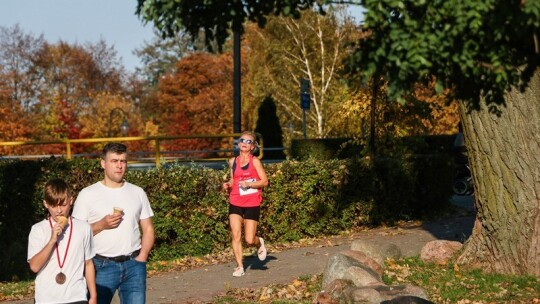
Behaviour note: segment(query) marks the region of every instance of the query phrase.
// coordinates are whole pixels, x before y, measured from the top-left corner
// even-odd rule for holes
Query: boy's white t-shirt
[[[87,286],[84,274],[85,261],[93,258],[95,254],[93,244],[92,231],[89,223],[72,218],[73,228],[69,249],[66,257],[66,248],[68,243],[70,228],[69,223],[58,239],[58,253],[62,264],[65,255],[66,258],[61,271],[66,276],[66,280],[64,284],[58,284],[55,279],[60,270],[56,251],[56,247],[50,256],[49,260],[37,275],[35,282],[35,304],[60,303],[67,303],[87,300]],[[48,218],[33,225],[29,234],[28,251],[28,261],[35,255],[42,250],[49,241],[51,236],[51,228]],[[51,219],[53,227],[56,223]]]
[[[113,207],[118,207],[123,208],[124,215],[120,224],[117,228],[104,230],[94,236],[95,253],[105,256],[112,257],[129,254],[141,248],[141,236],[139,228],[139,221],[154,216],[153,212],[146,194],[142,188],[125,181],[121,188],[111,188],[104,185],[100,181],[85,188],[80,192],[74,204],[72,216],[81,220],[86,221],[91,224],[100,220],[108,214],[113,214]]]

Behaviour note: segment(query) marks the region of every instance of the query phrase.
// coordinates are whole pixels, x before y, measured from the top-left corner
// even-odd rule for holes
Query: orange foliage
[[[408,102],[402,105],[394,101],[386,99],[385,87],[381,87],[376,106],[376,137],[380,140],[397,137],[420,135],[432,135],[455,134],[459,125],[458,103],[447,99],[447,94],[436,94],[433,83],[428,86],[417,85],[412,95],[408,98]],[[371,100],[372,92],[368,89],[362,89],[353,93],[340,105],[339,114],[334,117],[332,121],[335,125],[344,135],[366,140],[369,135],[370,129]]]
[[[80,121],[83,126],[84,138],[98,137],[104,137],[135,136],[156,135],[156,132],[148,131],[147,124],[143,120],[134,101],[127,97],[117,94],[105,92],[97,94],[91,97],[93,102],[89,110],[91,114],[80,117]],[[154,147],[153,143],[149,143],[144,141],[136,142],[128,142],[126,143],[131,151],[151,151]],[[124,119],[125,119],[128,126],[127,134],[122,134],[121,129]],[[91,152],[101,149],[101,146],[95,146]]]
[[[426,103],[429,107],[430,111],[430,115],[421,119],[422,123],[426,129],[428,135],[441,135],[443,134],[448,135],[458,133],[459,114],[458,109],[458,102],[456,101],[448,100],[447,96],[448,91],[443,94],[435,94],[434,89],[435,82],[431,82],[430,86],[417,86],[415,90],[415,96],[418,100]]]
[[[214,55],[206,53],[195,53],[178,61],[174,73],[163,76],[158,85],[159,91],[156,105],[163,114],[158,121],[167,135],[212,134],[230,133],[232,128],[232,112],[233,78],[232,58],[230,54]],[[219,139],[211,139],[207,140],[195,140],[173,141],[167,143],[170,149],[185,149],[192,150],[217,149],[221,146],[230,146],[229,142]]]
[[[404,105],[397,104],[397,107],[383,107],[383,115],[385,115],[384,121],[394,125],[399,134],[403,136],[418,135],[448,135],[457,133],[459,120],[458,105],[456,101],[448,99],[448,91],[441,94],[435,93],[435,80],[427,85],[417,84],[414,89],[408,102]]]
[[[0,138],[4,141],[26,141],[31,139],[31,135],[33,132],[34,123],[33,125],[30,118],[22,109],[21,104],[11,102],[9,88],[6,84],[4,77],[0,76]],[[0,153],[4,155],[9,155],[18,154],[25,150],[26,147],[2,147],[0,149]]]

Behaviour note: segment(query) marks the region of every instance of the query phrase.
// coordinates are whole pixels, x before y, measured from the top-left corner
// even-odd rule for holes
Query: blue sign
[[[305,110],[309,110],[310,108],[310,94],[308,93],[301,93],[301,108]]]

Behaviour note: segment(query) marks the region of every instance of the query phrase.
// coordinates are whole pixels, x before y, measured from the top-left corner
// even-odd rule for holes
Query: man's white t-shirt
[[[153,212],[146,194],[142,188],[128,182],[124,182],[122,186],[118,188],[111,188],[106,186],[100,181],[83,189],[78,195],[74,205],[72,216],[76,218],[87,222],[91,224],[100,220],[108,214],[113,214],[113,207],[118,207],[123,208],[124,215],[120,224],[117,228],[103,230],[94,236],[95,253],[105,256],[112,257],[129,254],[141,248],[141,236],[139,228],[139,221],[154,216]]]
[[[90,225],[86,222],[75,219],[72,219],[73,226],[71,231],[72,235],[69,244],[69,249],[66,256],[66,252],[71,227],[68,225],[63,232],[58,238],[58,253],[61,264],[65,256],[66,258],[61,271],[59,266],[57,254],[54,248],[49,260],[37,275],[35,282],[35,300],[37,304],[56,303],[67,303],[87,300],[87,286],[84,274],[85,261],[91,259],[95,256],[93,245],[92,231]],[[49,241],[51,236],[51,225],[48,219],[46,219],[33,225],[29,234],[28,251],[27,257],[28,261],[35,255],[41,251]],[[61,272],[65,274],[66,280],[64,284],[58,284],[55,280],[56,275]],[[54,220],[51,219],[53,227],[55,224]]]

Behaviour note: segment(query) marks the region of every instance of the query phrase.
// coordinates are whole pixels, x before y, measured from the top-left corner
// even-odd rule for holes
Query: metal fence
[[[204,160],[209,161],[217,161],[225,159],[235,152],[234,148],[236,144],[236,139],[242,134],[236,133],[231,134],[209,135],[205,134],[197,135],[157,136],[125,137],[90,138],[84,139],[66,139],[46,141],[20,141],[0,142],[0,147],[12,147],[30,145],[56,145],[60,144],[65,145],[65,153],[61,154],[27,155],[1,155],[0,159],[34,159],[54,156],[69,159],[76,157],[87,157],[92,158],[99,157],[100,153],[92,153],[76,154],[72,153],[72,145],[80,143],[104,143],[113,141],[118,142],[131,142],[138,141],[153,142],[154,147],[153,151],[134,151],[130,152],[130,162],[141,163],[154,163],[157,168],[167,162],[180,160],[193,161],[193,160],[200,161]],[[174,140],[191,139],[215,139],[218,138],[229,138],[231,149],[183,150],[167,151],[163,149],[163,142]],[[259,158],[263,158],[263,140],[259,133],[257,134],[260,146]],[[212,158],[200,157],[205,154],[223,155],[223,157]]]

